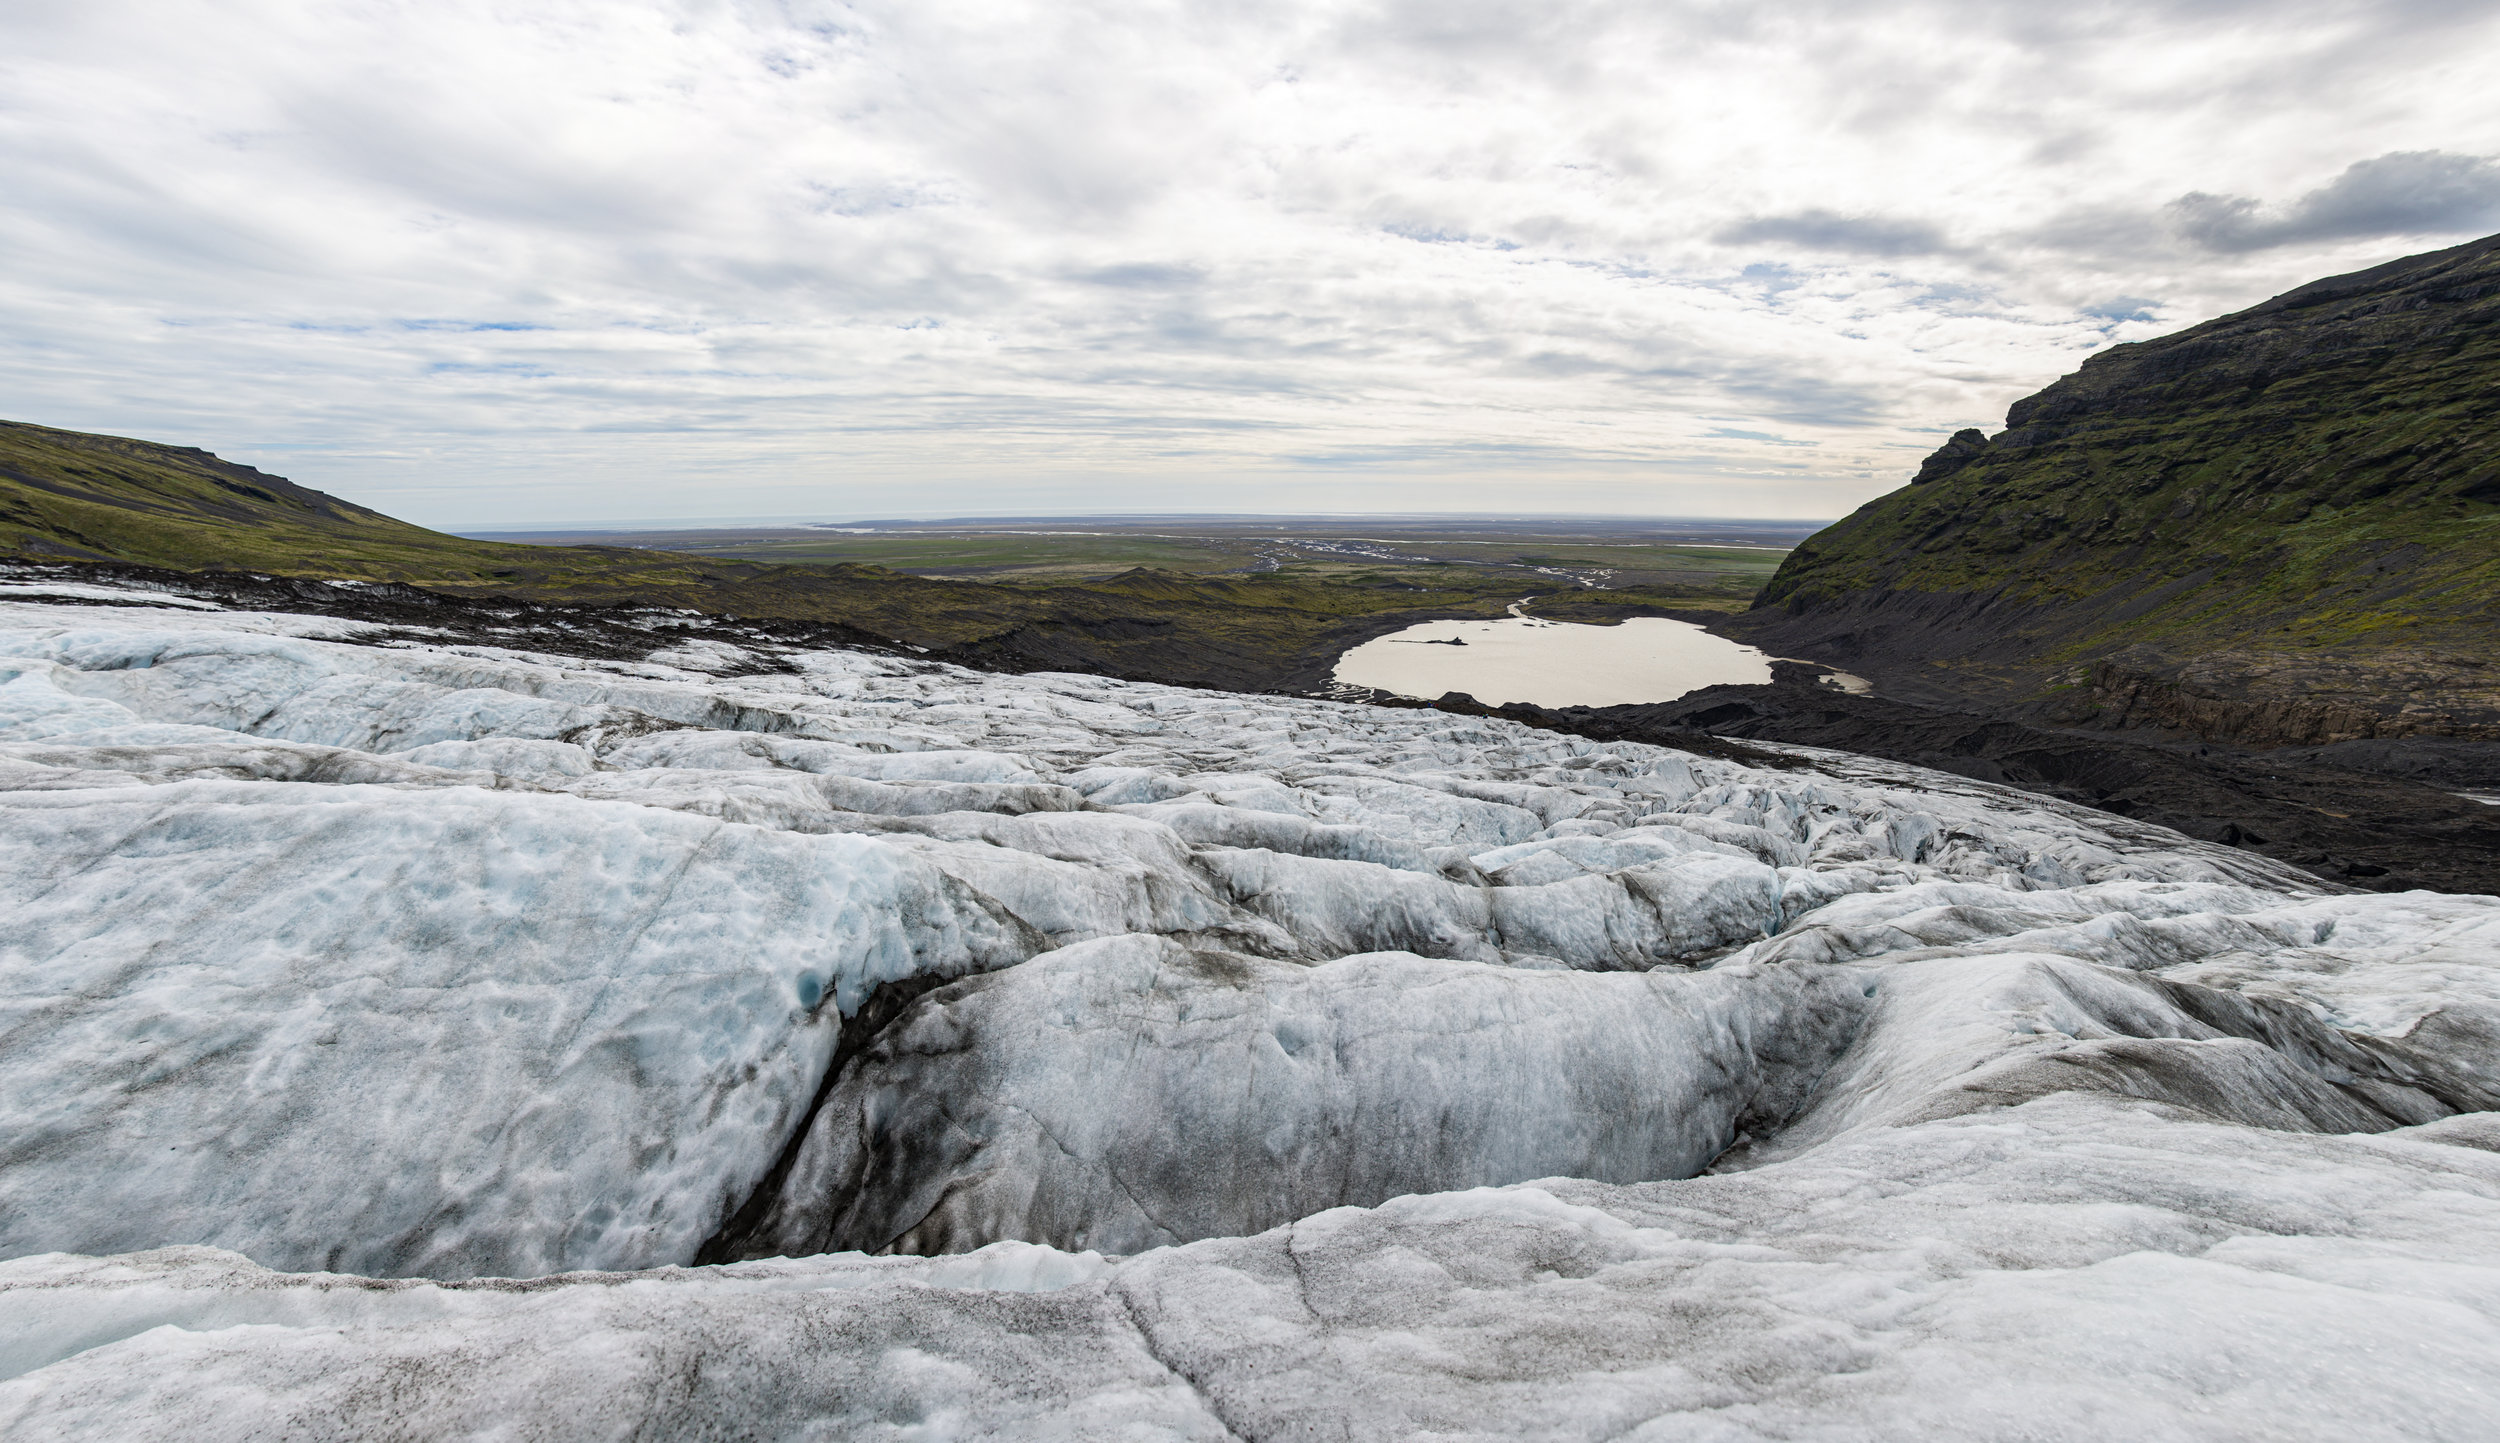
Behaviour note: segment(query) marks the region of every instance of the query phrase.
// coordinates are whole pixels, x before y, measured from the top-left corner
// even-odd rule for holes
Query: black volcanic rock
[[[1967,428],[1954,434],[1947,443],[1929,456],[1911,483],[1918,484],[1936,481],[1960,472],[1985,451],[1988,443],[1985,434],[1974,428]]]

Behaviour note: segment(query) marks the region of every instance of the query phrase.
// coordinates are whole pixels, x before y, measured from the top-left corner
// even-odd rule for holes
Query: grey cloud
[[[2107,257],[2140,256],[2172,249],[2176,243],[2175,225],[2165,225],[2166,216],[2129,205],[2080,206],[2053,213],[2036,223],[2009,233],[2014,242],[2077,254]]]
[[[1124,289],[1177,289],[1198,285],[1207,278],[1200,268],[1183,265],[1134,263],[1100,268],[1076,273],[1074,278],[1094,285]]]
[[[1541,350],[1516,357],[1509,362],[1507,369],[1515,373],[1551,377],[1575,377],[1584,375],[1609,373],[1616,368],[1610,363],[1584,354],[1555,350]]]
[[[1864,426],[1882,419],[1893,406],[1894,397],[1878,386],[1855,384],[1801,367],[1756,361],[1723,359],[1680,367],[1664,366],[1618,376],[1618,382],[1630,387],[1677,392],[1689,397],[1734,404],[1762,421],[1795,425],[1841,427]]]
[[[2500,227],[2500,166],[2492,158],[2431,151],[2393,152],[2353,164],[2328,185],[2309,192],[2280,214],[2271,214],[2256,198],[2192,192],[2170,203],[2165,213],[2174,231],[2191,242],[2215,251],[2244,252],[2297,243],[2395,236],[2488,231]]]
[[[1546,444],[1478,441],[1470,442],[1428,442],[1352,445],[1332,449],[1283,452],[1276,459],[1296,466],[1338,469],[1381,467],[1443,466],[1474,461],[1501,463],[1554,464],[1588,460],[1589,448],[1555,446]]]
[[[2162,301],[2129,295],[2120,295],[2079,308],[2082,315],[2115,322],[2156,320]]]
[[[2079,8],[1984,0],[1729,6],[1714,0],[1294,0],[1032,8],[990,0],[617,0],[591,7],[151,5],[145,0],[18,0],[0,145],[0,389],[24,418],[194,442],[295,467],[299,479],[436,518],[844,511],[843,488],[905,484],[959,514],[981,495],[1165,498],[1172,490],[1267,506],[1283,456],[1407,456],[1422,481],[1333,474],[1298,505],[1368,504],[1534,465],[1540,488],[1582,462],[1727,476],[1839,459],[1934,417],[1997,414],[2124,324],[2228,310],[2327,269],[2296,245],[2216,259],[2173,226],[2187,220],[2220,251],[2360,233],[2471,198],[2500,139],[2460,78],[2500,64],[2487,0],[2120,0]],[[2237,164],[2294,156],[2324,183],[2350,158],[2425,142],[2461,151],[2420,164],[2382,156],[2308,199],[2210,197],[2173,216],[2157,204]],[[2194,85],[2142,85],[2146,55]],[[1827,436],[1793,450],[1749,437]]]
[[[802,184],[802,193],[809,197],[807,208],[818,212],[854,218],[870,217],[883,212],[958,203],[959,198],[938,185],[913,182],[895,182],[861,185],[841,185],[810,181]]]
[[[1720,229],[1713,237],[1722,244],[1776,243],[1835,253],[1889,258],[1942,253],[1953,248],[1941,230],[1928,222],[1875,216],[1847,216],[1821,208],[1780,216],[1757,217]]]
[[[1821,442],[1795,440],[1769,433],[1726,427],[1719,427],[1702,434],[1704,439],[1744,440],[1787,447],[1809,447],[1820,446]]]

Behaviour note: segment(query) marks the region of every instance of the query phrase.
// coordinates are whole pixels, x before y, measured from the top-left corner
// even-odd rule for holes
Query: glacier
[[[1097,1438],[2486,1438],[2500,1404],[2500,898],[2344,892],[2264,858],[2025,793],[1840,752],[1762,745],[1743,763],[1448,714],[1050,674],[1008,676],[646,619],[647,646],[554,654],[334,616],[230,610],[203,596],[53,585],[0,596],[0,1428],[20,1438],[676,1435]]]

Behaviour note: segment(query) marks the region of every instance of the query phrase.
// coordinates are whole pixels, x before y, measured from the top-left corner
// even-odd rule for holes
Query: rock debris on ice
[[[1837,753],[1767,747],[1768,769],[1471,718],[682,638],[625,662],[442,644],[331,618],[124,605],[54,585],[0,613],[0,1431],[22,1438],[689,1434],[1192,1438],[2489,1437],[2500,1325],[2500,900],[2340,893],[2264,859],[2011,790]]]

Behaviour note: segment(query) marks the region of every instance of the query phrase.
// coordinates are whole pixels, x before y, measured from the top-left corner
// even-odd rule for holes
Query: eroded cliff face
[[[2261,305],[2155,341],[2115,347],[2011,410],[2001,433],[1960,432],[1927,461],[1912,484],[1872,503],[1798,548],[1733,634],[1879,675],[1905,696],[1928,689],[2043,704],[2061,721],[2154,722],[2220,740],[2314,744],[2392,736],[2500,737],[2500,304],[2500,236],[2305,286]]]

